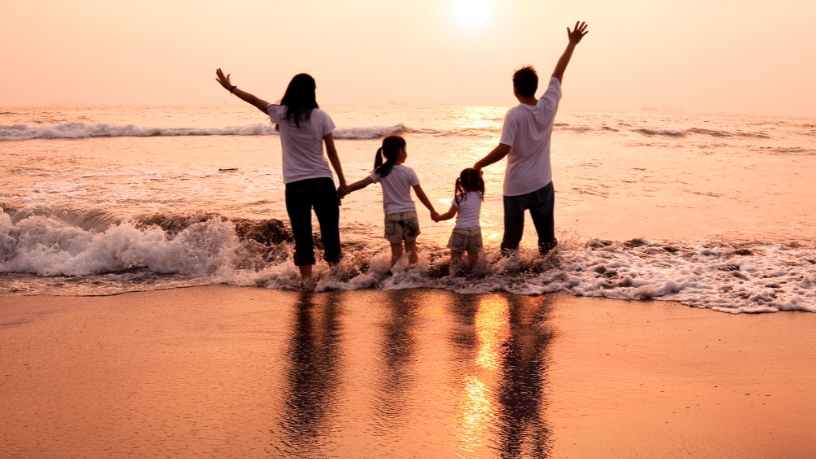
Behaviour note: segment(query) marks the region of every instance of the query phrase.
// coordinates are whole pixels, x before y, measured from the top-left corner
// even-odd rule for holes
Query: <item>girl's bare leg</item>
[[[452,250],[450,252],[450,265],[453,266],[460,260],[462,254],[463,253]]]
[[[391,244],[391,268],[393,268],[402,256],[403,253],[402,244]]]
[[[418,256],[416,244],[416,241],[411,242],[405,242],[405,249],[409,254],[409,264],[416,264],[418,261]]]
[[[471,269],[475,266],[478,261],[479,257],[479,252],[473,253],[468,252],[468,260],[469,266]]]
[[[312,277],[312,265],[309,265],[305,266],[301,266],[299,267],[302,280],[303,279],[308,279]]]

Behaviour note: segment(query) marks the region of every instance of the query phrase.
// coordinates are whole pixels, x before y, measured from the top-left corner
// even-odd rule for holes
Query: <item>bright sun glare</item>
[[[453,8],[455,16],[461,25],[470,28],[478,28],[483,26],[487,23],[490,16],[490,4],[489,0],[454,0]]]

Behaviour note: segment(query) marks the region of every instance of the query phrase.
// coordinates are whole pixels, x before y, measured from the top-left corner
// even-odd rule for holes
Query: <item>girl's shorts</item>
[[[454,228],[449,240],[447,247],[452,250],[461,253],[467,252],[470,254],[474,254],[482,251],[483,245],[480,226],[464,228]]]
[[[385,218],[385,238],[392,244],[400,244],[403,242],[410,243],[415,241],[420,233],[419,223],[416,212],[400,212],[387,215]]]

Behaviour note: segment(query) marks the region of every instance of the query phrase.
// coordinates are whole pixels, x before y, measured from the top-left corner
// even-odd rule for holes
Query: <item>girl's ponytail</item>
[[[458,205],[462,200],[466,198],[465,192],[462,186],[462,182],[461,175],[456,179],[455,186],[455,200]]]
[[[374,172],[378,174],[383,178],[389,175],[399,156],[400,150],[404,149],[406,145],[405,140],[399,136],[387,136],[383,141],[382,147],[377,152],[375,159]]]
[[[466,198],[466,192],[476,192],[480,193],[482,201],[484,199],[485,187],[484,181],[481,172],[472,168],[465,168],[460,174],[459,178],[457,178],[455,188],[455,199],[457,204]]]
[[[377,150],[375,157],[374,170],[375,168],[375,170],[379,168],[383,165],[383,149],[382,147]]]

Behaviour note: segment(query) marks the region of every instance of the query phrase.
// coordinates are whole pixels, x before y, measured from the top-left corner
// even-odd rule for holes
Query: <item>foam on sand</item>
[[[334,270],[318,264],[316,285],[303,285],[291,261],[291,238],[285,225],[276,221],[231,220],[220,216],[203,215],[198,218],[150,218],[110,225],[107,229],[85,229],[51,216],[33,215],[14,222],[7,213],[0,213],[0,272],[10,276],[51,276],[32,284],[4,282],[0,293],[102,294],[166,287],[169,275],[175,285],[227,284],[285,289],[349,290],[367,288],[399,289],[434,288],[463,293],[509,292],[528,295],[555,292],[584,296],[636,300],[654,299],[678,301],[693,306],[734,313],[778,312],[783,310],[816,312],[816,247],[774,243],[741,244],[712,241],[651,242],[642,239],[623,242],[592,240],[586,242],[566,241],[551,255],[543,259],[534,251],[523,251],[516,257],[502,258],[495,248],[488,249],[474,273],[464,273],[447,265],[447,251],[440,247],[429,247],[415,266],[398,265],[389,276],[388,259],[382,244],[361,242],[346,250],[346,259]],[[72,278],[72,285],[65,286],[64,277]],[[81,291],[71,286],[82,285]]]

